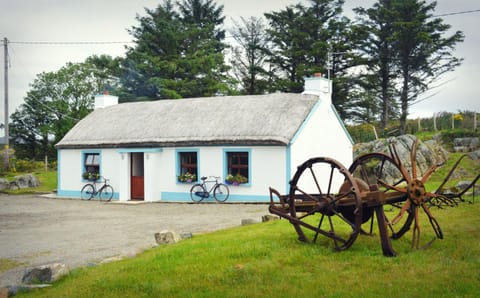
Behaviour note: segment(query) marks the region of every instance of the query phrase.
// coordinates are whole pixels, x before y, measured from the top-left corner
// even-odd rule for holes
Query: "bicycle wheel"
[[[199,202],[209,195],[204,188],[202,184],[194,184],[190,190],[190,194],[192,201],[197,202]]]
[[[214,189],[214,192],[213,192],[215,200],[216,200],[219,202],[224,202],[228,199],[229,195],[229,190],[228,186],[222,183],[218,183]]]
[[[109,185],[105,185],[101,190],[100,193],[100,200],[104,200],[109,201],[112,199],[114,191],[113,189],[114,188]]]
[[[81,191],[81,199],[84,200],[89,200],[93,197],[94,193],[94,188],[92,184],[88,184],[84,185]]]

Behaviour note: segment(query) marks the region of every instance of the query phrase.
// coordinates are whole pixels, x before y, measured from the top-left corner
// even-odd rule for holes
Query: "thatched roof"
[[[125,103],[98,109],[94,111],[74,126],[56,146],[58,148],[100,148],[149,147],[193,146],[208,145],[287,145],[291,140],[318,100],[319,96],[283,93],[252,96],[236,96],[166,100],[147,102]]]

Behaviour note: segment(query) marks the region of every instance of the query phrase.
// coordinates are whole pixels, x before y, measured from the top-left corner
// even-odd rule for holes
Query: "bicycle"
[[[91,183],[84,185],[81,191],[81,199],[84,200],[90,200],[95,196],[98,194],[100,200],[104,200],[109,201],[111,200],[113,196],[114,190],[112,186],[108,184],[109,179],[106,179],[104,176],[102,182],[100,182],[99,179],[103,177],[98,178]],[[103,183],[103,185],[97,190],[97,180],[98,182],[98,183]]]
[[[219,177],[214,176],[210,176],[210,178],[214,178],[216,180],[206,181],[208,177],[201,177],[202,183],[198,183],[193,185],[190,190],[190,195],[193,202],[199,202],[205,199],[210,197],[210,194],[213,190],[213,196],[216,201],[220,202],[224,202],[228,199],[229,195],[229,189],[227,185],[218,182]],[[208,182],[214,183],[212,187],[208,191],[206,183],[210,183]]]

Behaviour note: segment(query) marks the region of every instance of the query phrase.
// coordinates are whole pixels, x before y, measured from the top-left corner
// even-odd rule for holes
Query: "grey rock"
[[[177,233],[173,231],[164,230],[159,233],[155,233],[155,237],[156,243],[160,245],[163,244],[171,244],[176,243],[181,240]]]
[[[277,220],[280,218],[277,216],[273,216],[275,215],[266,214],[268,215],[263,215],[262,218],[262,222],[265,222]]]
[[[193,234],[190,232],[184,232],[180,233],[180,238],[183,239],[189,239],[193,237]]]
[[[67,274],[68,270],[65,264],[59,263],[55,263],[32,268],[26,270],[25,274],[22,278],[22,282],[26,284],[36,284],[49,283],[53,281],[57,280],[62,276]]]
[[[31,174],[24,174],[26,175],[22,175],[14,177],[16,185],[21,189],[24,188],[34,188],[39,186],[40,184],[39,180],[38,179],[35,175]]]
[[[412,135],[401,135],[403,136],[393,137],[386,139],[380,139],[372,142],[355,145],[354,152],[354,158],[369,153],[375,152],[390,155],[389,144],[393,143],[402,163],[407,169],[411,169],[411,164],[410,155],[411,149],[417,138]],[[445,150],[437,140],[429,140],[431,141],[424,142],[418,141],[416,160],[417,172],[422,176],[431,166],[445,163],[448,159],[448,151]],[[390,178],[392,182],[400,177],[395,177],[400,173],[392,167],[390,170],[389,168],[383,169],[387,172],[386,183]]]
[[[10,184],[10,183],[7,179],[1,178],[0,179],[0,191],[2,191],[9,188]]]
[[[243,226],[253,224],[258,223],[258,221],[253,219],[242,219],[241,221],[241,225]]]

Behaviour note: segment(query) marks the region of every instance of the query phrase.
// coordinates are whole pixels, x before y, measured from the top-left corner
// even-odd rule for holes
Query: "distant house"
[[[297,166],[309,158],[319,156],[333,157],[348,166],[352,160],[352,141],[331,103],[331,81],[321,77],[306,78],[305,92],[301,94],[279,93],[265,95],[200,98],[117,104],[117,99],[109,95],[96,96],[96,109],[73,127],[56,146],[58,153],[58,196],[80,197],[80,190],[86,181],[81,177],[84,172],[96,172],[108,178],[115,190],[114,198],[123,201],[133,200],[160,201],[190,201],[189,192],[193,182],[179,181],[179,176],[188,172],[196,176],[221,176],[222,182],[228,174],[240,174],[246,178],[245,183],[230,187],[230,201],[247,202],[259,202],[268,201],[268,186],[288,192],[289,182]]]

